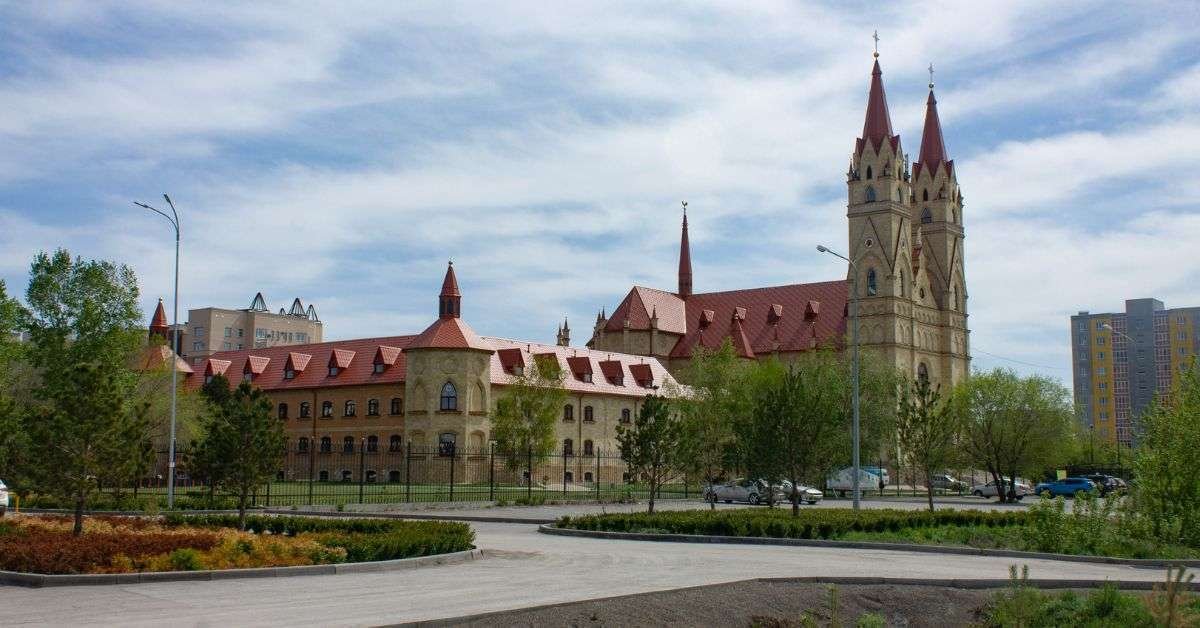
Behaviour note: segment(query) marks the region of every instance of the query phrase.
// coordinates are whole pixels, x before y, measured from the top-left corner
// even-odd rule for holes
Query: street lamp
[[[853,448],[852,455],[853,477],[852,485],[853,491],[853,510],[859,510],[861,494],[860,479],[860,424],[859,391],[858,304],[858,274],[856,264],[848,258],[822,245],[818,245],[817,250],[821,253],[826,253],[846,261],[850,266],[852,274],[854,288],[851,312],[852,324],[851,340],[852,348],[852,386],[853,390],[852,407],[852,434]]]
[[[175,452],[176,442],[177,388],[177,370],[175,362],[180,351],[179,340],[178,316],[180,225],[178,214],[169,196],[164,193],[163,197],[172,212],[168,214],[143,202],[133,202],[138,206],[154,212],[162,216],[168,220],[174,229],[175,233],[175,263],[174,286],[173,319],[172,330],[170,337],[172,350],[171,375],[171,402],[169,436],[168,490],[168,508],[173,510],[174,498],[176,458]]]

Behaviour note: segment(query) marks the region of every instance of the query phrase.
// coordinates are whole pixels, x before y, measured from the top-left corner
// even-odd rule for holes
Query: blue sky
[[[136,269],[147,315],[160,295],[169,299],[172,252],[166,223],[131,204],[170,193],[185,217],[181,307],[245,307],[257,290],[277,309],[297,296],[316,305],[330,339],[420,331],[433,317],[445,261],[455,259],[467,318],[479,333],[550,342],[562,316],[571,317],[575,343],[584,342],[599,307],[614,308],[631,284],[674,287],[680,200],[688,199],[697,292],[822,280],[844,276],[844,269],[813,250],[817,243],[846,246],[844,171],[862,124],[875,28],[894,127],[915,159],[931,61],[948,150],[956,161],[964,195],[970,324],[976,367],[1004,366],[1068,377],[1068,317],[1078,310],[1119,311],[1125,298],[1156,296],[1171,306],[1200,305],[1200,188],[1189,183],[1200,169],[1200,6],[1194,3],[997,3],[991,7],[955,4],[736,2],[653,6],[648,3],[451,3],[0,2],[0,276],[20,295],[35,251],[65,246],[74,254],[120,260]]]

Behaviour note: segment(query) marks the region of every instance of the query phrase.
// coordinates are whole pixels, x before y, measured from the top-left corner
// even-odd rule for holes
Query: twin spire
[[[876,51],[870,85],[862,138],[876,150],[880,148],[885,140],[890,140],[895,137],[887,104],[886,96],[881,77],[882,74]],[[929,93],[919,158],[919,163],[935,171],[942,162],[948,161],[934,94],[931,64],[930,71]]]

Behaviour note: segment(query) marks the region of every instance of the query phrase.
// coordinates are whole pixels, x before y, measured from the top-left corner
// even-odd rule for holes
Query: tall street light
[[[154,212],[162,216],[168,220],[174,229],[175,233],[175,262],[173,316],[172,331],[170,335],[170,340],[173,354],[170,366],[171,370],[171,399],[169,439],[168,488],[168,508],[173,510],[174,500],[176,457],[177,376],[178,370],[175,362],[180,351],[179,342],[178,316],[180,225],[178,214],[169,196],[164,193],[163,197],[170,209],[170,214],[142,202],[133,202],[138,206]]]
[[[821,253],[826,253],[846,261],[850,266],[853,279],[853,296],[851,312],[852,324],[851,340],[852,348],[852,386],[853,390],[852,407],[852,434],[853,448],[852,455],[853,477],[853,510],[859,510],[861,494],[860,479],[860,422],[859,391],[858,302],[858,276],[856,264],[848,258],[822,245],[818,245],[817,250]]]

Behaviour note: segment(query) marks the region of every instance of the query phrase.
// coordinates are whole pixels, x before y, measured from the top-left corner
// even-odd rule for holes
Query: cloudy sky
[[[170,297],[172,250],[167,222],[131,204],[171,194],[184,218],[181,307],[246,307],[257,290],[277,309],[297,296],[316,305],[330,339],[420,331],[436,313],[436,295],[448,257],[455,260],[467,318],[479,333],[550,342],[561,317],[569,315],[577,344],[585,341],[599,307],[614,307],[631,284],[674,288],[680,200],[688,200],[697,292],[838,278],[845,271],[814,245],[846,246],[844,171],[863,119],[875,28],[893,121],[907,151],[916,155],[931,61],[948,148],[964,190],[970,324],[976,367],[1002,365],[1068,378],[1068,316],[1079,310],[1114,311],[1128,298],[1156,296],[1171,306],[1200,305],[1200,128],[1200,5],[1193,3],[1039,3],[998,3],[990,8],[953,4],[738,2],[679,5],[554,2],[453,3],[0,2],[0,273],[13,293],[24,293],[29,261],[37,251],[65,247],[76,255],[120,260],[137,270],[147,316],[159,296]]]

